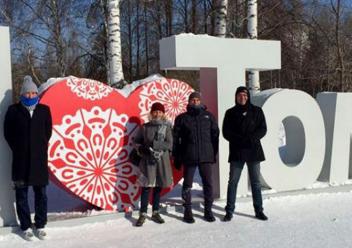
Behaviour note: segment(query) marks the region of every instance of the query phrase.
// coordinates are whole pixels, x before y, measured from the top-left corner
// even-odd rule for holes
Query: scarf
[[[36,106],[39,102],[39,96],[37,96],[33,98],[28,98],[22,95],[20,97],[20,101],[25,108],[29,111],[34,111],[34,110]]]

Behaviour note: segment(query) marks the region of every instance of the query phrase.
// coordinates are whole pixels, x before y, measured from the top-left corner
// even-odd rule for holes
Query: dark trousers
[[[150,187],[142,187],[141,200],[141,205],[140,212],[145,213],[147,212],[149,197]],[[160,195],[160,193],[162,189],[161,187],[154,187],[153,190],[153,198],[152,207],[152,211],[159,211]]]
[[[31,227],[32,223],[30,214],[30,210],[28,202],[28,190],[29,186],[15,187],[16,201],[16,208],[18,217],[20,222],[20,226],[22,230],[26,230]],[[47,205],[46,186],[33,186],[33,188],[35,199],[35,228],[44,228],[47,222]]]
[[[213,202],[213,194],[212,171],[212,165],[210,164],[201,164],[198,166],[200,175],[202,180],[203,187],[204,201],[205,211],[211,211],[212,206]],[[196,170],[197,166],[193,166],[187,165],[185,166],[184,167],[183,176],[184,178],[182,190],[182,197],[184,201],[184,206],[187,210],[187,208],[191,208],[192,203],[191,202],[191,190],[193,182],[194,174]]]
[[[245,162],[239,161],[231,161],[230,166],[230,171],[228,184],[227,195],[227,204],[225,208],[227,213],[233,214],[235,207],[237,188],[238,184],[241,174]],[[263,211],[263,207],[261,190],[260,175],[260,162],[248,162],[247,165],[250,182],[252,193],[253,205],[256,213]]]

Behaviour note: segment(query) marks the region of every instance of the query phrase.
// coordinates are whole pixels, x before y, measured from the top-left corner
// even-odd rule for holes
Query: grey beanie
[[[24,78],[22,87],[20,93],[22,96],[24,93],[31,92],[37,92],[38,94],[38,89],[36,85],[33,81],[31,77],[32,76],[26,75]]]
[[[189,100],[188,98],[189,101],[194,98],[199,98],[200,100],[201,96],[200,92],[195,91],[193,92],[189,95]]]

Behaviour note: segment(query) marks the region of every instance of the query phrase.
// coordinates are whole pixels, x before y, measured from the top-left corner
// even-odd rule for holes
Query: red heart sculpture
[[[132,140],[140,124],[147,120],[151,105],[157,101],[161,102],[165,105],[166,113],[170,120],[174,121],[175,117],[186,110],[188,98],[193,89],[185,83],[174,79],[159,78],[149,81],[135,83],[124,90],[117,90],[97,81],[72,77],[68,77],[51,82],[49,87],[42,93],[40,102],[49,105],[53,119],[53,133],[49,143],[49,168],[55,180],[59,182],[64,189],[84,200],[94,205],[107,210],[121,210],[127,207],[135,207],[139,197],[139,187],[136,183],[138,168],[131,164],[128,158],[129,153],[132,149]],[[183,177],[180,172],[174,170],[174,185]]]

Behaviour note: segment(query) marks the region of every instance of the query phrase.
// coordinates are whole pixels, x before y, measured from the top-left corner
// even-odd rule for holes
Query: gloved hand
[[[145,145],[141,145],[140,147],[139,145],[138,151],[141,155],[145,157],[146,156],[150,156],[151,154],[150,147]]]

